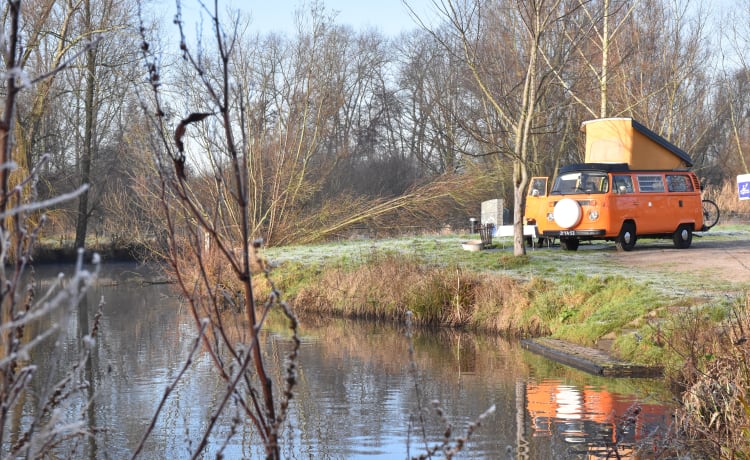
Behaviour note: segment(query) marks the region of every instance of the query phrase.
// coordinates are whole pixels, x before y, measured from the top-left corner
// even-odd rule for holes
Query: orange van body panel
[[[536,196],[527,196],[527,221],[535,220],[539,233],[573,231],[584,239],[613,239],[617,237],[625,221],[635,222],[637,236],[670,235],[682,224],[692,225],[694,231],[700,231],[703,226],[703,217],[701,193],[699,188],[683,192],[666,191],[660,192],[641,192],[636,188],[633,193],[616,193],[611,186],[609,192],[602,194],[581,193],[575,194]],[[562,199],[572,199],[580,205],[582,216],[577,224],[569,228],[562,228],[547,217],[549,213],[553,213],[555,205]],[[631,176],[636,184],[638,175],[659,176],[688,176],[692,184],[699,183],[692,172],[652,171],[645,172],[631,171],[626,173],[621,172],[608,174],[611,184],[613,175]],[[598,213],[598,218],[592,219],[593,213]]]
[[[586,138],[584,163],[562,167],[552,187],[547,178],[532,178],[526,199],[525,218],[527,223],[536,224],[538,233],[543,237],[560,237],[563,248],[575,250],[580,240],[616,240],[619,249],[631,250],[637,237],[671,237],[678,248],[688,248],[692,239],[692,232],[704,230],[702,197],[700,183],[696,175],[688,170],[693,164],[688,154],[659,135],[631,118],[605,118],[582,122],[581,128]]]
[[[525,220],[524,224],[528,224],[532,225],[537,223],[541,220],[546,219],[547,207],[548,177],[532,177],[530,182],[528,194],[526,198],[525,213]]]

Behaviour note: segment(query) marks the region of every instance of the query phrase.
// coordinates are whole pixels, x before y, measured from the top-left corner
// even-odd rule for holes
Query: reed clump
[[[710,327],[695,314],[691,314],[687,322],[702,323],[703,334],[694,335],[691,340],[675,340],[677,351],[684,355],[685,364],[680,372],[670,376],[671,382],[681,390],[680,404],[675,413],[675,427],[677,436],[685,445],[684,449],[694,454],[698,453],[706,458],[729,459],[750,459],[750,356],[750,299],[746,296],[744,301],[739,301],[730,307],[730,313],[725,321]]]
[[[644,298],[645,290],[635,289],[627,280],[615,277],[565,277],[558,282],[534,278],[527,280],[501,272],[471,270],[456,264],[443,264],[422,260],[419,256],[385,251],[375,251],[359,263],[331,264],[310,268],[314,273],[299,273],[300,265],[292,264],[290,268],[301,282],[296,287],[286,284],[295,292],[294,305],[299,312],[313,312],[344,316],[400,321],[404,321],[408,310],[414,313],[413,321],[420,325],[457,327],[501,333],[513,336],[538,336],[550,334],[582,344],[592,344],[598,337],[616,330],[644,313],[643,308],[633,308],[634,297]],[[283,266],[273,272],[281,279],[289,279]],[[624,291],[635,291],[633,295],[625,295]]]
[[[213,303],[222,307],[240,309],[243,293],[243,284],[241,280],[236,274],[231,264],[227,263],[226,255],[214,244],[201,242],[197,243],[189,237],[175,236],[174,250],[169,259],[162,262],[164,272],[169,278],[179,280],[187,286],[191,286],[192,294],[198,298],[209,298],[213,301],[204,306],[209,309],[202,313],[206,316],[213,315]],[[258,256],[255,248],[251,247],[249,261],[254,283],[258,283],[261,290],[267,293],[264,297],[270,292],[270,286],[267,282],[264,275],[266,267],[263,259]],[[236,249],[232,256],[241,261],[241,256]]]
[[[316,282],[302,287],[295,298],[295,307],[301,311],[324,311],[332,314],[350,317],[362,317],[403,321],[411,307],[415,315],[415,321],[421,324],[443,324],[460,325],[462,314],[455,315],[455,305],[464,305],[471,292],[461,284],[473,284],[470,274],[452,273],[447,277],[442,277],[442,269],[425,265],[415,258],[388,252],[372,252],[363,263],[355,266],[339,265],[328,266],[321,272]]]
[[[523,282],[507,275],[485,274],[482,278],[481,286],[477,289],[475,311],[473,316],[474,324],[480,328],[518,336],[540,336],[548,333],[549,329],[539,317],[533,313],[529,314],[529,307],[532,301],[537,280],[529,282]]]
[[[373,252],[363,263],[353,266],[334,265],[318,271],[319,276],[315,281],[300,288],[294,299],[295,307],[302,312],[324,312],[336,315],[400,321],[405,320],[408,310],[414,314],[413,321],[420,325],[462,327],[508,332],[515,326],[509,316],[504,316],[504,311],[518,308],[526,302],[525,283],[506,276],[482,274],[453,265],[446,266],[426,263],[418,257],[388,252]]]

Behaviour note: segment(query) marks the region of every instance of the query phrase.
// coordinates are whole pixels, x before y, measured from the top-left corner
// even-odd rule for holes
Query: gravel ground
[[[654,270],[674,271],[699,275],[708,282],[750,283],[750,235],[744,234],[715,234],[719,239],[709,238],[707,233],[705,238],[695,237],[690,248],[681,250],[675,249],[669,241],[661,241],[657,244],[653,244],[636,248],[630,252],[618,254],[622,265],[636,269],[647,268]]]

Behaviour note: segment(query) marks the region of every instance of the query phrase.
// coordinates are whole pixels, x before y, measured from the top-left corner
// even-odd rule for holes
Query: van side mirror
[[[619,185],[618,188],[618,193],[621,194],[625,194],[627,190],[627,187],[624,185]]]
[[[540,195],[540,191],[537,189],[532,189],[531,196],[536,197],[538,197]]]

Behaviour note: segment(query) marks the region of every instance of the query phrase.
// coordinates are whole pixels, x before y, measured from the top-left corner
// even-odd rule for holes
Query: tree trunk
[[[526,254],[526,250],[525,239],[523,229],[524,219],[525,197],[524,189],[522,189],[520,183],[517,186],[517,177],[521,177],[520,169],[523,165],[517,164],[514,169],[518,169],[518,173],[514,170],[514,238],[514,256],[521,256]],[[528,178],[525,182],[528,183]]]
[[[541,20],[541,5],[537,5],[534,14],[534,25],[529,29],[530,36],[529,61],[527,67],[521,103],[521,110],[515,134],[513,182],[514,188],[514,256],[521,256],[526,254],[525,236],[523,231],[525,208],[525,193],[529,183],[528,166],[528,150],[532,120],[536,110],[536,89],[537,79],[536,70],[539,51],[539,42],[543,27]]]
[[[602,62],[600,82],[600,118],[605,118],[607,115],[607,107],[608,65],[608,55],[610,42],[609,31],[609,8],[610,4],[609,0],[605,0],[604,5],[602,41]]]
[[[95,116],[96,55],[96,46],[90,46],[86,53],[86,67],[87,71],[85,101],[85,123],[83,151],[80,160],[80,184],[84,185],[90,182],[91,163],[94,156],[95,144],[94,126]],[[88,190],[84,190],[79,197],[77,221],[76,225],[75,248],[85,248],[85,242],[89,217]],[[85,11],[88,30],[92,30],[90,1],[86,0],[85,5]]]

